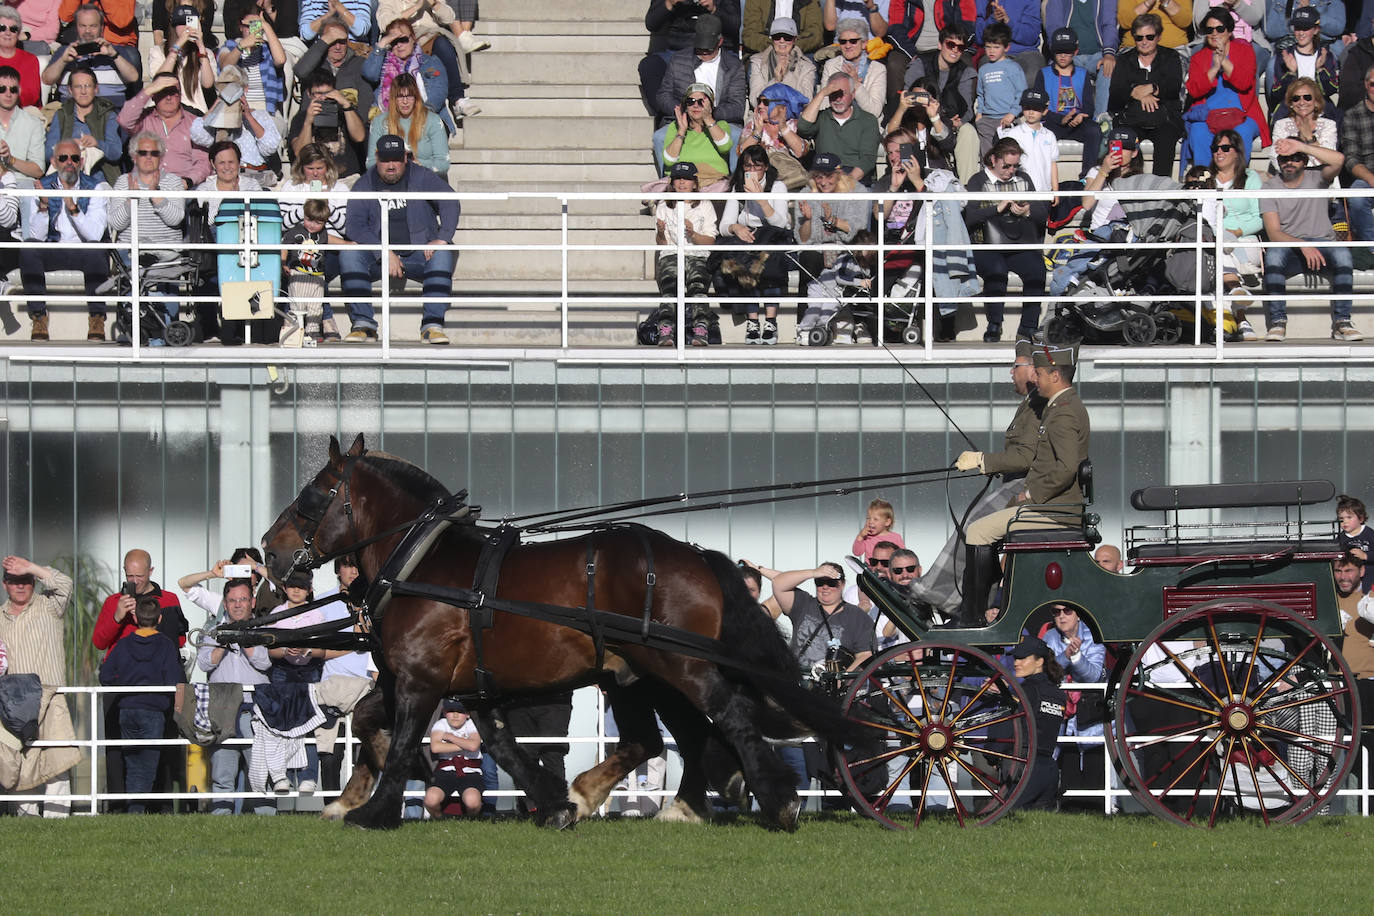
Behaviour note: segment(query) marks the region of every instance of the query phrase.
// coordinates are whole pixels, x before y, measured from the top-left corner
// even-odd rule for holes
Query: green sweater
[[[846,168],[861,168],[863,172],[862,181],[866,184],[871,184],[876,170],[878,148],[880,141],[880,127],[875,116],[855,106],[852,110],[849,119],[841,126],[829,109],[822,110],[814,123],[802,117],[798,120],[798,134],[807,139],[814,139],[816,153],[827,152],[837,154]]]

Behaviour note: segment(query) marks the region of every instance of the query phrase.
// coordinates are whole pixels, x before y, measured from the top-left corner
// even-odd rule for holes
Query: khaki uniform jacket
[[[1040,414],[1043,410],[1045,400],[1037,395],[1027,395],[1019,404],[1005,433],[1004,451],[984,454],[984,474],[1001,474],[1007,479],[1014,479],[1019,476],[1024,476],[1029,469],[1035,451],[1037,434],[1040,424]]]
[[[1075,389],[1070,387],[1053,397],[1045,407],[1036,434],[1035,448],[1026,479],[1026,488],[1032,502],[1038,504],[1072,502],[1082,502],[1075,488],[1079,464],[1088,456],[1090,425],[1086,410]]]

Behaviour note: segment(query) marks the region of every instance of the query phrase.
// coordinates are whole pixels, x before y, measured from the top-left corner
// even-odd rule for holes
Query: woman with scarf
[[[470,31],[471,23],[462,21],[456,16],[453,8],[444,0],[380,0],[376,8],[378,21],[394,24],[398,21],[408,22],[420,48],[424,48],[443,68],[447,77],[446,94],[432,101],[446,105],[454,121],[480,113],[480,106],[466,97],[458,56],[458,50],[468,53],[484,49],[489,44],[475,38]]]
[[[887,99],[887,71],[884,65],[871,61],[868,56],[866,46],[869,31],[862,20],[850,18],[839,21],[835,34],[840,54],[825,63],[821,73],[821,85],[825,84],[833,74],[840,72],[847,73],[855,86],[854,99],[857,105],[881,121]]]
[[[749,98],[751,106],[757,104],[759,95],[765,93],[765,88],[777,83],[785,84],[808,100],[815,94],[817,82],[817,70],[815,65],[798,46],[796,35],[786,33],[796,31],[795,24],[787,20],[774,21],[769,48],[754,54],[749,58],[747,72]]]
[[[362,66],[362,77],[376,87],[374,106],[377,112],[389,110],[389,97],[394,80],[402,73],[409,73],[420,88],[424,105],[428,110],[437,114],[445,112],[445,104],[449,91],[448,78],[444,67],[438,59],[422,51],[416,39],[416,32],[407,19],[395,19],[388,23],[382,36]]]

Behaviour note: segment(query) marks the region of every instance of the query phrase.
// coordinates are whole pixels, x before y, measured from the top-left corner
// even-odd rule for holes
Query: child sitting
[[[1366,572],[1361,588],[1368,594],[1374,584],[1374,562],[1367,562],[1374,558],[1374,532],[1365,524],[1368,518],[1365,504],[1358,498],[1343,494],[1337,500],[1338,541],[1343,551],[1359,550],[1366,560],[1365,567]]]
[[[303,308],[305,315],[304,332],[318,343],[322,338],[321,324],[326,288],[323,246],[327,244],[342,244],[344,239],[327,231],[326,223],[330,215],[330,202],[320,199],[310,199],[305,202],[302,209],[303,221],[283,231],[282,244],[305,246],[295,250],[283,249],[282,254],[287,276],[287,294],[293,304]]]
[[[690,245],[710,245],[714,243],[717,217],[711,200],[658,201],[654,213],[656,224],[656,244],[676,246],[680,240]],[[709,258],[707,252],[689,252],[684,255],[684,294],[690,301],[686,303],[691,345],[707,346],[710,329],[710,306],[704,301],[710,282]],[[656,263],[656,280],[661,297],[676,301],[678,294],[678,251],[659,251]],[[674,346],[676,342],[676,306],[665,302],[650,319],[650,325],[656,330],[658,346]],[[697,169],[692,162],[677,162],[671,167],[670,190],[676,193],[693,193],[699,189]]]
[[[1052,63],[1042,69],[1036,78],[1036,88],[1046,93],[1049,103],[1049,110],[1046,120],[1053,133],[1060,139],[1080,141],[1082,145],[1080,179],[1084,179],[1101,158],[1102,129],[1092,118],[1094,107],[1094,93],[1092,81],[1088,72],[1073,62],[1078,48],[1078,37],[1072,29],[1064,28],[1054,31],[1050,44]]]
[[[885,499],[875,498],[868,504],[865,523],[856,537],[851,548],[852,555],[861,559],[866,558],[874,546],[880,542],[889,541],[893,543],[899,548],[906,548],[902,536],[894,531],[895,515],[892,504]]]
[[[1012,38],[1011,28],[1006,23],[992,22],[984,30],[984,63],[978,68],[976,101],[978,113],[975,119],[975,126],[980,142],[980,157],[986,155],[996,140],[998,127],[1011,127],[1020,109],[1019,101],[1027,86],[1025,73],[1017,62],[1007,57]]]
[[[457,800],[467,816],[476,816],[481,812],[482,798],[481,739],[462,702],[455,699],[446,699],[443,704],[443,715],[433,726],[430,736],[430,751],[434,761],[434,770],[424,798],[424,806],[432,818],[441,817],[446,806]]]
[[[149,595],[138,598],[134,613],[137,630],[114,645],[100,667],[99,682],[106,686],[176,686],[175,696],[164,692],[116,694],[115,703],[119,713],[120,737],[125,740],[161,740],[164,735],[168,711],[180,712],[183,706],[186,680],[176,643],[156,629],[161,619],[161,610],[156,596]],[[131,794],[146,794],[152,790],[162,749],[155,747],[124,747],[125,791]],[[144,813],[148,804],[140,799],[130,799],[127,809],[129,813]]]

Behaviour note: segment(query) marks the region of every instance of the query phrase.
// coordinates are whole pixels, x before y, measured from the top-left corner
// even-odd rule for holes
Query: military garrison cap
[[[1032,358],[1035,350],[1035,344],[1028,340],[1021,339],[1016,341],[1015,348],[1015,356],[1017,360],[1025,358]]]
[[[1053,368],[1072,367],[1077,363],[1077,355],[1074,348],[1065,346],[1055,347],[1040,345],[1034,350],[1033,359],[1035,368]]]

